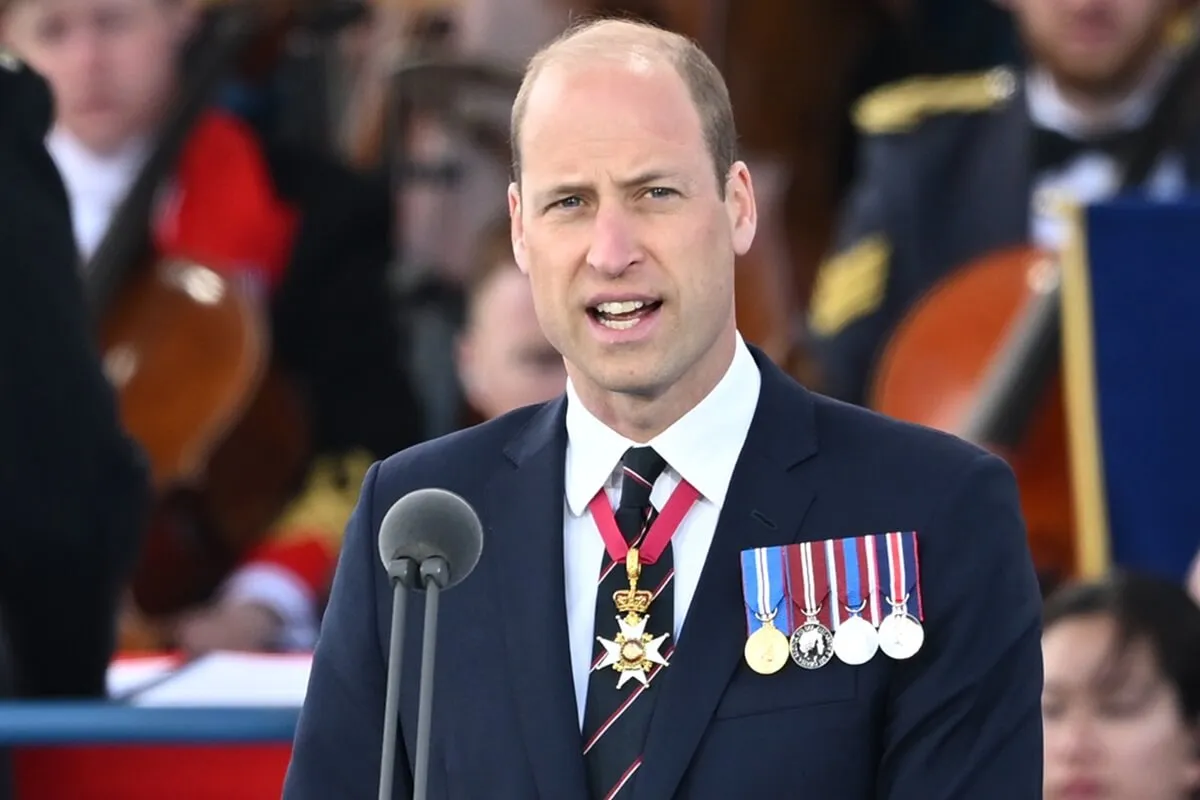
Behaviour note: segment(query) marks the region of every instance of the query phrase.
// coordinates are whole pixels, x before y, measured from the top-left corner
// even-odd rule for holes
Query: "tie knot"
[[[627,450],[622,460],[623,479],[620,507],[643,509],[649,504],[651,489],[666,465],[664,460],[652,447],[637,447]]]

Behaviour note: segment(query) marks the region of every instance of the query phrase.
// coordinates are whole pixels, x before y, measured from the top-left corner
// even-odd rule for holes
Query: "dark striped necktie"
[[[583,728],[584,752],[592,799],[611,800],[630,796],[636,772],[641,765],[642,751],[653,707],[655,679],[661,668],[656,664],[647,674],[649,685],[630,679],[617,689],[620,674],[610,666],[596,669],[605,654],[604,648],[597,640],[589,678]],[[619,506],[615,513],[617,526],[631,547],[638,547],[657,515],[650,501],[651,489],[666,463],[651,447],[637,447],[627,451],[622,461],[623,479]],[[637,588],[655,591],[655,597],[649,609],[646,632],[658,635],[674,631],[672,548],[669,544],[655,563],[643,565]],[[606,550],[602,560],[595,613],[595,636],[612,640],[618,632],[618,614],[612,593],[629,587],[625,563],[613,561]],[[674,645],[674,635],[667,639],[661,653],[668,661]]]

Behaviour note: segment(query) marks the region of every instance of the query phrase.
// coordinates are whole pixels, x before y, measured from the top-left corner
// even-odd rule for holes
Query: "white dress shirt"
[[[681,479],[685,478],[701,495],[672,538],[674,569],[674,621],[671,642],[678,639],[705,562],[730,481],[757,406],[761,380],[757,365],[739,334],[734,358],[724,377],[704,399],[677,422],[645,445],[653,447],[667,464],[651,491],[651,502],[659,512]],[[564,552],[565,588],[571,659],[579,722],[582,729],[590,668],[595,654],[595,607],[604,543],[587,506],[601,488],[606,488],[614,509],[619,504],[621,459],[628,448],[638,446],[602,423],[583,406],[572,383],[567,383]]]
[[[110,155],[98,155],[89,150],[70,133],[61,128],[54,128],[47,137],[46,146],[60,173],[69,199],[76,242],[82,261],[89,260],[107,231],[112,217],[130,189],[148,153],[146,143],[142,140],[133,141]]]
[[[1035,126],[1056,131],[1071,137],[1084,138],[1137,128],[1148,120],[1174,66],[1170,60],[1164,60],[1148,73],[1141,85],[1128,96],[1105,107],[1081,109],[1065,97],[1050,76],[1043,70],[1032,70],[1027,77],[1026,94],[1030,117]],[[1062,249],[1070,233],[1070,220],[1064,217],[1053,198],[1066,197],[1075,203],[1086,205],[1112,198],[1119,187],[1120,176],[1116,162],[1108,154],[1097,151],[1082,153],[1060,169],[1044,172],[1035,177],[1030,213],[1032,237],[1039,246],[1056,251]],[[1172,200],[1183,194],[1186,188],[1186,176],[1182,160],[1178,154],[1166,154],[1153,169],[1147,179],[1147,195],[1153,199]]]

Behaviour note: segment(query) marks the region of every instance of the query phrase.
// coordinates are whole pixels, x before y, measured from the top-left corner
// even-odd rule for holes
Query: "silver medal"
[[[799,666],[806,669],[817,669],[827,664],[833,658],[833,635],[828,628],[812,617],[800,626],[792,633],[789,641],[791,658]]]
[[[872,624],[858,615],[853,615],[839,625],[833,637],[833,650],[840,660],[849,665],[861,665],[871,660],[879,648],[879,635]]]
[[[912,616],[895,608],[892,613],[884,618],[879,627],[879,646],[887,656],[899,660],[911,658],[918,652],[923,644],[924,636],[923,626]]]

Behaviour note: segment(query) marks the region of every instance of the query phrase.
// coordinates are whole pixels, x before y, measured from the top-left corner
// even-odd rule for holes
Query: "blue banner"
[[[1200,546],[1200,198],[1167,203],[1125,198],[1085,208],[1081,213],[1077,246],[1064,258],[1063,289],[1064,372],[1071,450],[1080,572],[1094,576],[1114,566],[1142,569],[1181,581]]]

